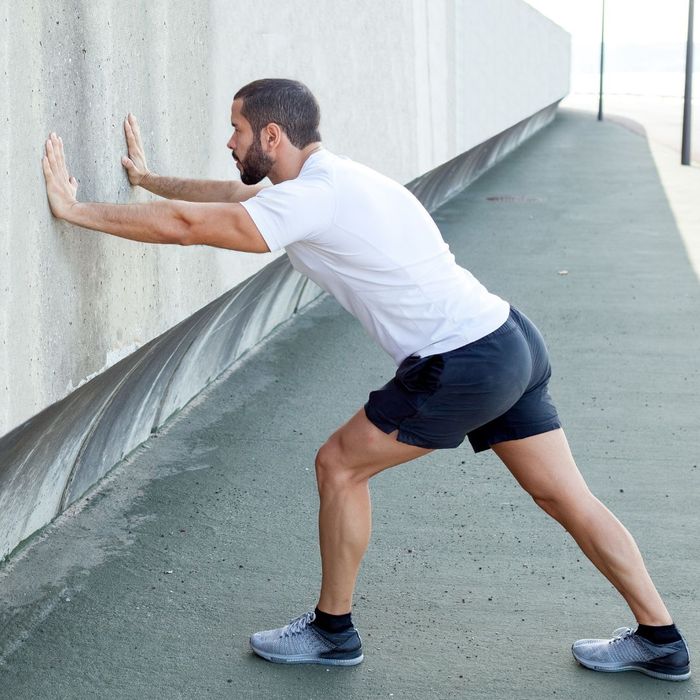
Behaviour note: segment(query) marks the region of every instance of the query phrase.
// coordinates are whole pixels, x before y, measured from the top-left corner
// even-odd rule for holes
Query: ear
[[[283,138],[283,132],[279,125],[271,123],[261,130],[261,141],[263,148],[267,151],[275,150],[280,144]]]

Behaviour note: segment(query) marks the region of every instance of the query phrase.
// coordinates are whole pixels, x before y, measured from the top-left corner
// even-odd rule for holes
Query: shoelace
[[[626,627],[616,628],[613,633],[613,638],[609,642],[610,644],[614,644],[624,640],[632,636],[636,632],[630,628]]]
[[[311,623],[315,618],[315,611],[310,611],[294,619],[290,622],[281,636],[284,637],[292,636],[303,632]]]

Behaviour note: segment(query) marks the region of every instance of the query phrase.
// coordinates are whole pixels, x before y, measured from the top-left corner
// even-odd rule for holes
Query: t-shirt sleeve
[[[262,190],[254,197],[240,203],[250,215],[271,251],[277,251],[292,243],[311,238],[316,234],[325,230],[331,225],[334,209],[334,201],[333,190],[329,183],[318,181],[305,182],[298,180],[289,180]]]

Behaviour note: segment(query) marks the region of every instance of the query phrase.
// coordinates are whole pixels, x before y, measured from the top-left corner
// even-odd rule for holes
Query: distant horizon
[[[605,49],[605,64],[612,71],[641,71],[664,72],[685,71],[686,46],[685,42],[661,42],[653,44],[631,43],[618,43],[606,42]],[[600,48],[600,42],[581,42],[572,47],[572,52],[577,72],[591,72],[599,70]]]
[[[650,45],[660,42],[685,42],[687,35],[688,9],[688,0],[669,0],[641,3],[637,0],[608,0],[605,13],[606,41],[615,44],[627,44]],[[571,34],[573,44],[599,41],[601,32],[602,0],[598,0],[583,2],[579,0],[523,0],[529,5]],[[695,25],[696,38],[700,21],[696,16]]]
[[[605,73],[609,77],[610,87],[623,94],[658,94],[659,90],[677,95],[679,91],[678,73],[685,73],[686,46],[688,23],[688,0],[670,0],[642,3],[637,0],[609,0],[606,4],[605,29]],[[560,26],[571,35],[571,85],[589,84],[591,75],[599,72],[602,7],[602,0],[583,2],[579,0],[524,0],[533,8]],[[694,30],[696,38],[700,21],[696,17]],[[697,69],[693,83],[697,85]]]
[[[629,95],[655,97],[682,98],[684,94],[685,78],[685,71],[622,71],[606,70],[604,76],[604,93],[611,95]],[[570,93],[575,94],[598,94],[599,86],[599,71],[579,72],[571,76]],[[695,97],[694,102],[700,99],[700,74],[696,72],[693,78],[693,93]]]

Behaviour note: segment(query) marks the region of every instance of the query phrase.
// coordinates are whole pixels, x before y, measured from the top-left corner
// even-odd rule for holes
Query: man
[[[160,177],[148,171],[137,122],[130,114],[125,123],[129,156],[122,161],[131,182],[171,200],[122,205],[77,202],[77,181],[67,173],[61,138],[51,134],[42,163],[53,215],[78,225],[138,241],[187,245],[203,244],[242,251],[265,252],[285,248],[293,265],[336,297],[398,363],[396,377],[370,395],[366,404],[320,448],[316,459],[322,579],[317,607],[282,628],[255,633],[249,642],[257,655],[274,662],[355,665],[363,660],[362,643],[350,617],[354,584],[370,535],[369,479],[383,470],[440,449],[455,447],[468,437],[475,451],[492,449],[539,506],[566,528],[589,558],[625,598],[639,625],[616,633],[612,639],[580,640],[573,645],[573,656],[585,667],[603,671],[635,670],[672,681],[690,677],[688,649],[653,584],[631,535],[588,489],[574,461],[546,386],[551,372],[546,347],[538,330],[523,314],[484,288],[469,272],[458,266],[429,214],[405,188],[366,167],[334,155],[321,147],[318,102],[303,84],[288,80],[260,80],[243,87],[234,97],[231,112],[233,133],[228,143],[243,182],[213,182]],[[258,183],[267,176],[273,187],[262,188]]]

